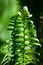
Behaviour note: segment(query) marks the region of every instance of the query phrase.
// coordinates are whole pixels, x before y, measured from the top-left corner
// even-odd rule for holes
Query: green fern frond
[[[39,40],[37,38],[36,31],[32,20],[30,20],[31,15],[32,16],[29,12],[27,7],[26,6],[24,7],[23,8],[18,14],[18,15],[12,17],[10,20],[9,28],[8,28],[11,32],[12,30],[11,37],[13,39],[11,39],[13,43],[12,47],[13,45],[12,51],[14,51],[10,54],[14,55],[12,59],[14,59],[13,62],[12,60],[10,65],[12,64],[13,65],[26,65],[30,63],[34,63],[32,64],[37,65],[36,61],[39,61],[39,59],[35,57],[35,54],[40,55],[40,53],[34,50],[36,49],[32,48],[35,46],[37,47],[38,46],[42,46],[39,44]],[[8,59],[6,62],[9,61]],[[10,52],[10,51],[9,50],[9,52]],[[10,58],[11,58],[11,57],[10,56]]]
[[[9,63],[14,55],[12,54],[13,50],[12,52],[12,47],[13,43],[10,41],[8,40],[6,41],[7,45],[7,51],[6,49],[7,52],[4,57],[1,64],[4,65],[9,64],[7,63],[11,64]],[[6,46],[5,45],[5,47],[6,47]]]

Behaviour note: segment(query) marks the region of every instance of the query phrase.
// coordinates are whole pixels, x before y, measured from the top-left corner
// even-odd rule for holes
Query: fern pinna
[[[39,53],[36,51],[35,51],[34,47],[40,46],[39,41],[37,38],[36,31],[34,27],[33,21],[31,20],[30,19],[31,15],[32,16],[29,12],[27,7],[25,5],[22,10],[17,14],[19,15],[14,16],[10,19],[9,30],[13,31],[11,32],[11,36],[12,40],[10,41],[13,41],[12,47],[13,45],[12,51],[14,52],[11,54],[15,56],[12,57],[13,61],[9,63],[11,64],[9,65],[27,65],[28,64],[29,65],[31,63],[35,65],[37,65],[36,61],[39,61],[39,59],[35,57],[35,53],[36,55],[40,55],[40,53]]]

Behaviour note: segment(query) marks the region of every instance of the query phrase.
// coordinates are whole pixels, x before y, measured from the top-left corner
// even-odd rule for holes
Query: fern
[[[36,31],[32,20],[30,20],[30,18],[32,15],[29,13],[28,8],[25,6],[25,7],[23,7],[23,9],[18,13],[18,15],[14,16],[10,19],[9,30],[11,30],[11,40],[13,43],[12,43],[12,49],[11,49],[14,52],[10,53],[11,55],[15,55],[13,57],[10,57],[11,59],[15,59],[12,61],[12,60],[10,60],[11,61],[10,63],[10,65],[26,65],[31,63],[33,63],[34,65],[37,65],[36,61],[39,61],[39,59],[35,57],[35,53],[36,55],[40,55],[40,53],[38,53],[37,51],[35,51],[34,46],[36,47],[41,45],[39,44],[39,40],[37,39]],[[5,60],[6,62],[9,61],[9,59]],[[9,53],[7,58],[9,57]],[[9,48],[10,49],[10,48]],[[10,51],[9,51],[10,52]],[[5,59],[6,59],[6,58]],[[3,61],[4,62],[4,61]],[[5,65],[5,64],[4,64]]]
[[[12,48],[13,43],[11,41],[7,40],[6,43],[7,45],[4,47],[8,49],[6,50],[7,52],[5,55],[1,64],[3,65],[10,64],[11,58],[15,55],[12,55],[12,51],[13,53]]]

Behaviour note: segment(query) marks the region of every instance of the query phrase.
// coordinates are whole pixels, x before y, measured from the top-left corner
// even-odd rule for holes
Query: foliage
[[[39,61],[39,59],[35,57],[35,55],[40,55],[40,53],[38,53],[37,51],[36,52],[34,47],[40,46],[40,44],[39,44],[39,40],[37,39],[36,31],[33,22],[30,18],[32,15],[29,13],[28,8],[25,6],[25,7],[23,7],[23,9],[18,14],[18,15],[14,16],[10,19],[10,24],[9,24],[9,27],[8,30],[10,30],[11,31],[11,39],[10,42],[8,42],[8,53],[4,57],[2,62],[2,65],[10,64],[9,65],[26,65],[31,63],[33,63],[34,65],[37,65],[37,62],[36,61]],[[9,44],[10,43],[10,44]]]

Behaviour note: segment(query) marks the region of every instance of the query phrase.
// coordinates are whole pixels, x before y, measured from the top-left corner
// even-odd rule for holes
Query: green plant
[[[10,51],[8,50],[9,54],[7,56],[5,56],[5,58],[3,59],[4,61],[2,61],[3,65],[6,65],[6,62],[9,63],[9,65],[27,65],[27,64],[33,63],[34,65],[37,65],[36,61],[39,61],[39,59],[35,57],[35,54],[40,55],[40,53],[37,52],[37,51],[35,51],[34,47],[40,46],[40,44],[39,44],[39,40],[37,39],[36,31],[32,20],[30,20],[30,18],[32,15],[29,13],[28,8],[25,6],[25,7],[23,7],[23,9],[18,13],[18,15],[14,16],[10,20],[9,28],[8,29],[11,31],[11,40],[13,42],[11,46],[9,46],[9,49],[13,52],[11,54]],[[10,54],[12,55],[10,56]],[[9,59],[11,59],[10,61]],[[9,58],[9,57],[11,57]],[[6,59],[8,59],[6,60]],[[5,62],[5,64],[4,63]],[[10,43],[11,44],[11,43]],[[10,48],[11,48],[11,49]],[[8,62],[7,61],[8,61]]]

